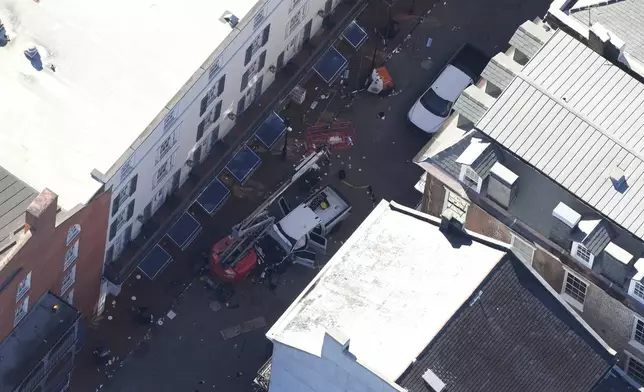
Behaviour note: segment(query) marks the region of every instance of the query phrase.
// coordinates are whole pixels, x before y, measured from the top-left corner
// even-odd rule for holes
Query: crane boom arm
[[[327,157],[327,151],[324,149],[305,157],[295,169],[294,174],[278,188],[279,189],[270,196],[245,219],[233,228],[233,233],[244,233],[249,226],[257,223],[256,218],[262,214],[273,203],[294,183],[303,175],[316,165],[319,160],[324,157]]]

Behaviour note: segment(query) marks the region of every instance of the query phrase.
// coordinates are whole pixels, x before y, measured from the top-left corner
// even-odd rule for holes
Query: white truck
[[[305,201],[292,210],[282,196],[277,203],[284,216],[278,220],[270,207],[288,188],[307,174],[318,171],[317,161],[326,157],[326,153],[322,151],[310,155],[297,167],[293,176],[275,193],[242,222],[234,227],[231,234],[214,243],[210,257],[210,268],[214,275],[223,281],[234,282],[244,280],[257,265],[276,266],[289,261],[311,267],[316,267],[316,256],[326,252],[327,241],[326,236],[342,221],[350,214],[351,207],[347,200],[331,186],[327,186],[314,193]]]
[[[411,123],[425,132],[431,134],[437,132],[451,113],[453,104],[464,90],[471,84],[475,83],[480,78],[480,74],[488,62],[489,58],[469,44],[464,44],[457,52],[439,74],[429,87],[412,107],[408,113],[408,118]]]

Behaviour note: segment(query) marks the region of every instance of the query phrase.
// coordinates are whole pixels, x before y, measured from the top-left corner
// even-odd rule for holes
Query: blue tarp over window
[[[285,131],[285,126],[284,122],[279,115],[274,112],[272,112],[268,117],[262,124],[256,132],[256,137],[265,147],[270,149],[277,141],[281,137]]]
[[[213,215],[226,200],[230,194],[229,189],[218,179],[214,179],[198,197],[197,202],[208,214]]]
[[[201,230],[201,226],[197,220],[189,213],[185,212],[167,233],[168,237],[178,246],[183,250],[189,246]]]
[[[237,152],[236,154],[227,165],[226,168],[237,181],[243,184],[246,181],[261,162],[261,158],[247,146],[246,147]]]
[[[138,267],[145,276],[152,280],[159,274],[172,259],[172,258],[168,252],[164,250],[161,246],[157,244],[150,251],[142,260]]]
[[[330,47],[314,66],[315,72],[327,83],[331,84],[344,69],[348,63],[347,59],[336,49],[334,47]]]
[[[343,30],[342,36],[352,47],[356,49],[360,47],[360,46],[367,38],[367,33],[362,27],[358,25],[355,20],[350,23],[344,31]]]

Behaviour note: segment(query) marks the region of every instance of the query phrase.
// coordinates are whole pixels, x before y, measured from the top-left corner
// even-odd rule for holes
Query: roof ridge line
[[[553,100],[596,130],[609,139],[633,155],[638,159],[644,163],[644,156],[626,144],[618,138],[611,134],[591,120],[589,118],[567,102],[555,96],[549,91],[531,78],[521,72],[516,77],[529,84],[548,97]]]

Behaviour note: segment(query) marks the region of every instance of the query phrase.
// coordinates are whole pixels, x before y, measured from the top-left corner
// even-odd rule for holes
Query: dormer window
[[[470,166],[466,165],[462,165],[460,174],[459,179],[462,183],[476,191],[479,194],[482,186],[482,179],[475,170],[473,170]]]
[[[577,242],[573,242],[571,250],[571,254],[573,258],[588,267],[588,268],[592,268],[594,260],[594,255],[582,244]]]
[[[628,293],[634,298],[643,304],[644,304],[644,283],[641,282],[644,278],[644,263],[643,259],[639,259],[633,266],[636,271],[635,276],[633,276],[630,282]]]

